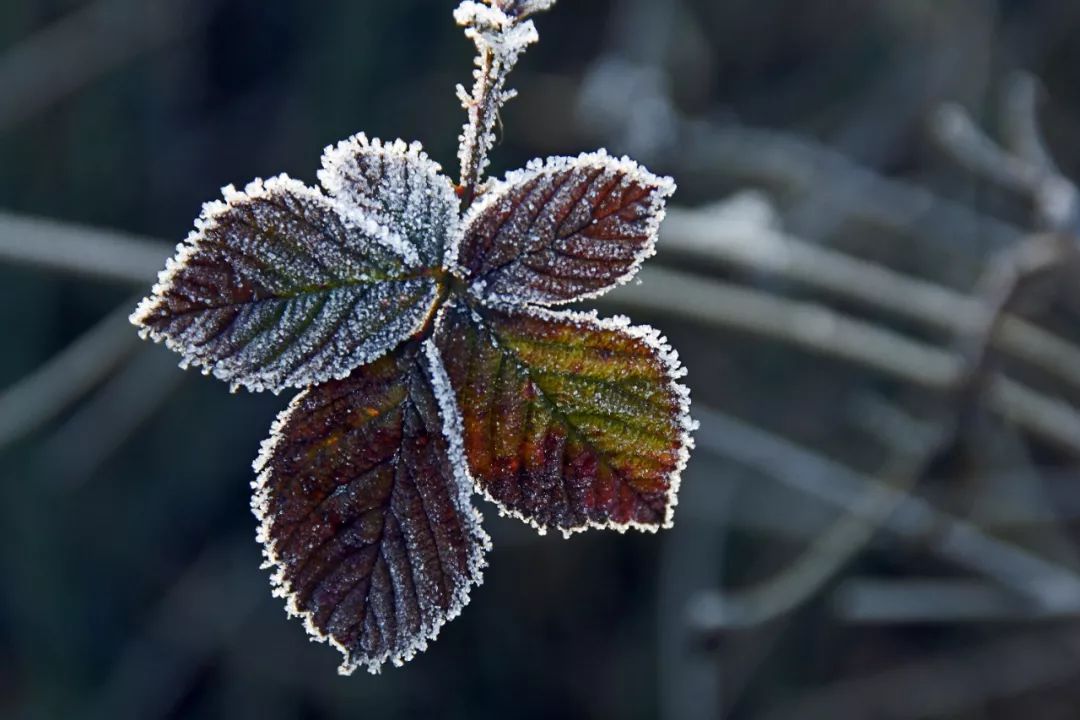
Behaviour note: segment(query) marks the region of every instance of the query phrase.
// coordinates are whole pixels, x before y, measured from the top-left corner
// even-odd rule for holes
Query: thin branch
[[[881,328],[842,316],[820,305],[785,300],[760,292],[661,268],[643,268],[640,284],[626,286],[601,300],[606,303],[669,313],[711,326],[741,331],[789,342],[816,353],[856,363],[924,387],[946,390],[957,378],[959,357]],[[11,215],[0,215],[0,259],[146,286],[172,250],[164,243],[49,221],[33,220]],[[1068,405],[1001,378],[991,386],[992,401],[998,411],[1035,434],[1080,454],[1080,416]],[[1014,335],[1048,339],[1028,328],[1007,322],[1001,336]],[[1073,351],[1060,341],[1049,355],[1056,364],[1066,364]]]
[[[600,300],[604,304],[668,314],[726,330],[735,330],[788,343],[820,355],[857,364],[929,389],[947,392],[954,387],[964,368],[959,356],[913,340],[871,324],[849,318],[820,305],[783,299],[761,292],[662,268],[643,268],[639,285],[628,285]],[[990,384],[988,401],[993,410],[1038,437],[1080,456],[1080,414],[1068,404],[1039,393],[1013,381],[998,377]]]
[[[888,178],[856,163],[841,153],[814,140],[778,131],[752,128],[732,123],[720,125],[704,121],[685,121],[678,148],[682,154],[672,160],[684,175],[720,176],[751,185],[763,185],[779,192],[801,194],[814,193],[818,188],[840,186],[857,188],[858,192],[825,198],[831,211],[850,219],[900,234],[916,234],[944,247],[955,247],[960,239],[978,239],[981,248],[1000,248],[1012,243],[1025,232],[1010,224],[978,212],[963,204],[941,198],[923,187],[901,180]]]
[[[32,433],[56,416],[109,375],[140,343],[126,318],[134,305],[133,300],[130,305],[126,303],[111,313],[42,366],[0,394],[0,450]]]
[[[712,263],[720,263],[753,272],[766,272],[862,304],[952,335],[969,335],[987,322],[989,312],[977,299],[936,284],[902,274],[883,266],[801,240],[766,227],[722,220],[717,209],[689,210],[674,208],[667,214],[661,244],[662,256],[671,255]],[[1006,315],[993,339],[994,346],[1063,380],[1080,391],[1080,348],[1015,315]]]
[[[845,622],[860,624],[884,624],[1026,621],[1076,617],[1080,612],[1080,603],[1051,609],[1031,605],[1020,600],[1014,595],[980,581],[947,579],[899,579],[855,578],[844,582],[836,589],[831,600],[834,612]]]
[[[165,263],[165,259],[173,254],[173,247],[163,242],[108,230],[100,230],[73,224],[0,212],[0,261],[8,262],[105,280],[149,286]]]
[[[1005,114],[1002,120],[1012,147],[1004,147],[984,133],[963,107],[953,104],[943,106],[937,114],[932,127],[940,145],[957,161],[972,172],[1012,192],[1030,199],[1034,205],[1040,221],[1052,232],[1065,232],[1074,234],[1080,230],[1080,189],[1060,172],[1046,150],[1037,122],[1036,93],[1033,79],[1019,75],[1006,91],[1002,108]]]
[[[99,0],[87,4],[14,45],[0,57],[0,130],[8,129],[35,116],[96,79],[140,55],[176,41],[200,27],[208,15],[204,3],[177,3],[166,0]]]
[[[1008,78],[1002,97],[1001,115],[1007,146],[1023,160],[1037,167],[1041,167],[1055,173],[1059,170],[1047,147],[1039,125],[1038,112],[1038,104],[1043,91],[1041,84],[1034,76],[1023,72],[1017,72]]]
[[[878,326],[841,315],[822,305],[787,299],[753,289],[666,268],[644,267],[639,274],[640,283],[624,286],[596,301],[601,304],[668,314],[720,329],[740,331],[793,344],[806,350],[870,368],[924,387],[942,389],[949,387],[958,372],[958,358],[943,350],[908,338]]]
[[[867,506],[859,498],[895,495],[895,511],[883,519],[876,516],[864,519],[881,522],[883,528],[903,538],[926,546],[941,557],[992,579],[1042,608],[1049,610],[1074,607],[1080,600],[1080,578],[1069,569],[1038,556],[1015,544],[990,536],[974,525],[940,510],[918,496],[912,496],[784,439],[719,412],[699,405],[695,411],[702,428],[696,437],[699,450],[710,452],[761,472],[787,485],[851,514],[864,513]],[[703,627],[702,632],[721,632],[725,626]]]
[[[489,6],[467,0],[454,12],[457,23],[464,27],[466,36],[475,43],[478,54],[475,61],[474,84],[471,94],[459,85],[457,91],[468,117],[459,141],[459,159],[461,168],[460,193],[464,207],[468,207],[481,190],[484,174],[489,162],[488,156],[495,142],[495,129],[501,108],[517,93],[506,88],[507,77],[527,47],[539,40],[533,21],[525,19],[533,13],[548,9],[554,4],[554,0],[494,0]]]

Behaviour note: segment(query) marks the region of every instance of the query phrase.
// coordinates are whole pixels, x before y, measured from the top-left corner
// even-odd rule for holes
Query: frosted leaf
[[[482,581],[483,553],[491,546],[470,499],[472,489],[452,467],[437,401],[432,390],[427,358],[413,342],[397,353],[354,371],[350,377],[305,390],[278,419],[258,461],[253,509],[261,524],[259,532],[277,595],[286,598],[288,613],[302,617],[311,636],[336,646],[346,656],[339,670],[345,675],[362,665],[376,673],[385,662],[401,665],[427,646],[444,623],[456,616],[468,601],[469,590]]]
[[[386,353],[421,328],[432,311],[439,289],[430,274],[407,267],[407,247],[384,226],[285,176],[250,184],[243,193],[226,187],[225,202],[208,203],[194,230],[162,273],[156,286],[131,317],[144,334],[182,354],[185,365],[195,365],[234,386],[276,391],[345,376],[352,369]]]
[[[323,169],[319,174],[320,180],[328,192],[343,202],[352,205],[388,226],[413,246],[422,264],[430,267],[441,266],[444,246],[459,233],[458,201],[450,180],[441,173],[441,167],[424,153],[418,142],[408,146],[400,140],[387,144],[360,134],[326,149],[323,158]]]
[[[542,531],[552,526],[567,535],[590,527],[653,530],[671,525],[678,485],[692,445],[688,390],[678,381],[685,374],[675,353],[652,328],[631,326],[625,318],[601,320],[594,314],[569,313],[533,308],[469,308],[452,303],[443,308],[436,323],[435,341],[451,390],[439,396],[451,395],[460,414],[463,454],[479,488],[506,513],[525,520]]]
[[[603,151],[574,158],[555,158],[530,164],[525,170],[514,172],[484,195],[466,216],[462,245],[450,252],[448,260],[471,283],[474,294],[481,298],[509,303],[557,304],[598,296],[633,277],[643,260],[655,253],[655,246],[666,200],[676,189],[672,180],[655,176],[627,158],[615,159]]]

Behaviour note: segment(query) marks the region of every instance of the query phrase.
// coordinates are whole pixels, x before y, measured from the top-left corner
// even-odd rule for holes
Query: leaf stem
[[[484,173],[489,163],[488,156],[495,142],[495,129],[501,107],[517,93],[506,89],[507,77],[526,48],[538,40],[536,29],[528,15],[550,8],[554,0],[493,0],[487,5],[467,0],[455,10],[455,19],[465,30],[466,36],[473,41],[477,49],[475,80],[471,93],[459,84],[457,92],[468,117],[459,140],[460,181],[457,191],[466,210],[483,190]]]

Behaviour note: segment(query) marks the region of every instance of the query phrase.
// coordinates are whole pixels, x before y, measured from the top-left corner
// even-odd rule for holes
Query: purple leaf
[[[628,159],[615,159],[602,152],[573,158],[555,158],[514,173],[490,190],[473,206],[465,221],[464,240],[450,258],[478,298],[510,304],[532,303],[550,305],[598,296],[633,277],[643,260],[653,254],[666,199],[675,190],[672,180],[651,174]]]
[[[243,193],[226,187],[225,202],[207,204],[194,232],[180,246],[152,292],[132,317],[144,335],[163,342],[183,356],[185,364],[196,365],[235,386],[276,391],[342,377],[355,367],[380,357],[419,330],[431,315],[438,292],[433,272],[417,266],[416,252],[384,226],[295,181],[282,177],[250,184]]]
[[[469,500],[473,488],[453,461],[424,356],[413,342],[398,352],[354,371],[349,378],[306,389],[279,418],[255,465],[259,475],[252,507],[261,522],[260,534],[278,595],[288,598],[288,612],[303,617],[310,634],[339,648],[346,655],[340,671],[347,674],[362,664],[375,673],[385,661],[399,665],[411,658],[467,603],[469,588],[479,583],[489,541]]]

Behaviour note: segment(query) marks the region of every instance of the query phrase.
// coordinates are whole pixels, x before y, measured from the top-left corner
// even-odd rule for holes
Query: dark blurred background
[[[284,172],[313,184],[322,148],[355,132],[418,141],[452,173],[463,115],[453,85],[470,82],[472,48],[452,22],[453,0],[287,2],[274,0],[6,0],[0,4],[0,347],[0,672],[0,718],[41,718],[1073,718],[1080,717],[1080,568],[1074,543],[1080,511],[1076,307],[1055,288],[1028,317],[1060,343],[1049,360],[1019,337],[993,366],[1015,381],[983,402],[986,418],[930,470],[904,484],[894,504],[859,510],[865,483],[957,409],[948,384],[964,329],[979,324],[978,284],[995,256],[1036,229],[1031,198],[1000,189],[950,157],[932,131],[941,103],[958,103],[993,137],[1021,137],[1000,100],[1037,92],[1045,142],[1066,176],[1080,174],[1080,3],[1057,0],[565,0],[536,20],[542,37],[511,78],[521,96],[507,107],[492,170],[496,176],[534,157],[608,147],[676,177],[681,187],[652,272],[601,306],[659,326],[683,355],[702,426],[672,530],[658,535],[586,533],[572,539],[539,536],[481,503],[495,547],[470,607],[406,668],[339,678],[336,651],[311,642],[270,593],[249,508],[251,462],[285,398],[246,394],[180,369],[169,352],[140,343],[124,319],[166,255],[221,186]],[[900,276],[900,302],[872,299]]]

